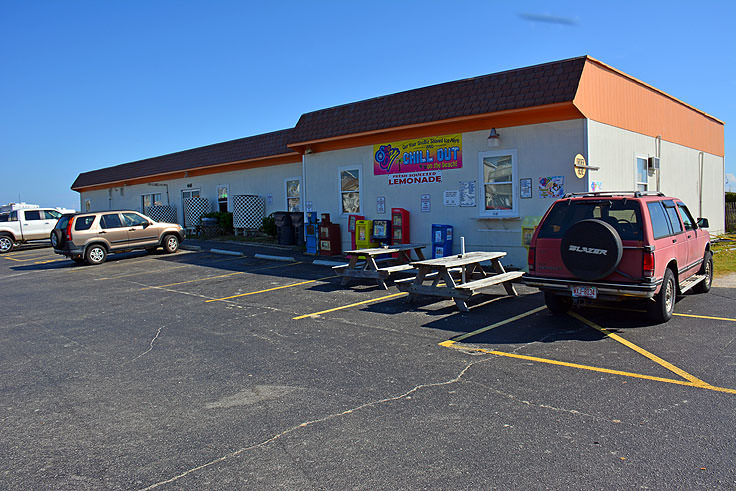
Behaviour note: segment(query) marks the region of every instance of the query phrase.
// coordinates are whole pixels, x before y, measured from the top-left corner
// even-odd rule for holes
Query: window
[[[670,224],[672,232],[676,234],[684,232],[683,226],[679,218],[674,201],[670,200],[667,200],[662,202],[666,212],[670,220]]]
[[[150,223],[147,219],[136,213],[123,213],[123,217],[126,226],[134,226],[147,225]]]
[[[148,208],[154,206],[159,206],[163,205],[162,198],[162,193],[153,193],[151,194],[145,194],[141,196],[141,202],[142,206],[141,210],[145,213]]]
[[[54,210],[43,210],[42,212],[46,219],[52,220],[53,219],[57,219],[57,220],[61,217],[62,213],[59,212]]]
[[[291,212],[295,212],[302,211],[301,206],[301,178],[296,177],[285,180],[286,200],[287,210]]]
[[[0,214],[0,222],[6,222],[10,221],[10,215],[6,213],[4,214]]]
[[[484,152],[479,154],[480,168],[480,179],[483,184],[480,191],[482,200],[480,215],[486,217],[504,217],[517,215],[517,191],[514,186],[516,171],[516,150],[511,150]]]
[[[87,216],[77,217],[74,222],[74,226],[75,230],[79,231],[88,230],[90,229],[95,219],[95,215],[90,215],[92,216]]]
[[[223,212],[228,212],[228,202],[229,190],[227,185],[221,185],[217,187],[218,211]]]
[[[679,208],[682,219],[686,230],[693,230],[697,228],[696,222],[693,218],[687,207],[682,203],[677,203]]]
[[[115,214],[109,214],[101,216],[100,224],[101,228],[105,229],[118,228],[124,227],[120,219],[120,217],[117,213]]]
[[[639,191],[643,191],[643,192],[648,190],[648,162],[646,158],[638,157],[636,159],[636,190]]]
[[[551,211],[542,225],[538,238],[562,238],[570,226],[582,220],[594,218],[604,221],[616,229],[622,240],[642,240],[642,229],[641,210],[638,202],[627,200],[611,200],[599,201],[587,200],[570,203],[566,202],[557,203]]]
[[[41,212],[38,210],[33,210],[31,211],[26,211],[24,212],[25,216],[25,220],[32,221],[39,220],[43,219],[41,217]]]
[[[683,229],[676,212],[673,201],[660,202],[651,202],[647,204],[651,219],[654,238],[657,239],[682,232]],[[673,213],[675,219],[671,220]]]
[[[339,170],[341,211],[342,214],[356,214],[360,213],[361,207],[360,192],[361,182],[360,169],[354,168],[344,168]]]

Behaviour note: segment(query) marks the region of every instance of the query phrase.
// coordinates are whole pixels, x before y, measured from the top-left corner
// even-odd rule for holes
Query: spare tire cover
[[[596,219],[585,219],[571,226],[562,238],[561,245],[561,256],[564,264],[571,273],[584,280],[596,280],[606,277],[614,271],[621,260],[623,249],[621,239],[614,227],[604,221]]]

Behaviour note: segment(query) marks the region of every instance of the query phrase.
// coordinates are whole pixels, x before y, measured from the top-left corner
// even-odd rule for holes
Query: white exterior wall
[[[724,177],[724,158],[703,152],[702,206],[701,210],[700,175],[700,151],[665,141],[661,141],[659,188],[656,173],[648,178],[649,191],[660,191],[667,195],[682,199],[693,215],[707,217],[710,223],[710,234],[720,234],[725,230]],[[655,138],[597,122],[588,120],[589,165],[601,167],[599,171],[590,171],[588,180],[602,182],[602,190],[611,191],[636,190],[636,157],[656,156],[657,143]]]
[[[115,209],[131,209],[141,211],[141,196],[145,194],[161,193],[163,204],[169,204],[177,208],[177,216],[179,223],[183,223],[182,191],[187,190],[199,189],[201,197],[207,198],[211,202],[213,212],[217,207],[217,187],[221,185],[229,185],[229,196],[244,194],[258,195],[263,197],[266,204],[266,215],[276,211],[287,210],[285,180],[289,178],[300,177],[302,173],[302,163],[271,166],[178,179],[165,179],[155,182],[168,185],[169,203],[166,197],[167,186],[155,186],[147,183],[128,186],[118,186],[108,189],[80,193],[80,210],[86,211],[85,200],[91,200],[91,211]],[[266,199],[269,192],[272,196],[270,204]],[[232,200],[230,199],[228,210],[232,211]]]
[[[428,244],[425,254],[431,256],[431,224],[448,224],[454,227],[453,253],[460,252],[460,237],[465,236],[466,250],[502,250],[508,253],[505,264],[520,267],[526,266],[526,250],[521,241],[521,226],[523,217],[541,217],[555,199],[540,197],[538,182],[540,177],[565,176],[564,192],[581,192],[587,189],[587,179],[578,179],[574,173],[573,162],[576,154],[585,152],[585,119],[497,129],[501,136],[499,147],[489,147],[487,138],[490,130],[464,133],[462,139],[463,168],[443,171],[441,183],[388,185],[388,175],[373,176],[373,145],[306,155],[306,201],[312,202],[312,210],[321,213],[330,213],[332,223],[340,223],[344,250],[350,249],[350,238],[347,228],[348,215],[341,215],[339,172],[341,168],[359,168],[361,173],[361,214],[368,219],[390,219],[391,208],[406,208],[410,213],[411,242]],[[479,217],[483,207],[479,153],[497,150],[515,150],[517,154],[516,173],[514,177],[515,197],[518,202],[518,216],[511,218],[493,218]],[[459,181],[476,181],[476,207],[444,206],[444,190],[459,190]],[[519,199],[518,192],[520,178],[532,178],[532,199]],[[421,212],[421,197],[424,193],[431,195],[431,212]],[[376,202],[378,196],[385,196],[385,213],[378,216]]]

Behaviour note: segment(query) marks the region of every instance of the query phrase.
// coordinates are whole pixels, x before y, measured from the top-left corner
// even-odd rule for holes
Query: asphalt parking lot
[[[588,308],[561,317],[550,314],[538,292],[519,285],[519,297],[505,297],[501,286],[471,303],[470,313],[460,314],[451,301],[409,303],[394,286],[386,292],[367,282],[342,287],[329,267],[315,265],[303,257],[282,261],[190,251],[169,255],[136,252],[116,255],[98,267],[79,266],[47,249],[23,249],[0,256],[0,286],[3,292],[0,321],[0,456],[0,482],[3,489],[395,489],[399,488],[470,489],[573,488],[733,489],[736,485],[734,425],[736,421],[736,289],[716,286],[708,294],[682,296],[668,325],[650,325],[635,308]]]

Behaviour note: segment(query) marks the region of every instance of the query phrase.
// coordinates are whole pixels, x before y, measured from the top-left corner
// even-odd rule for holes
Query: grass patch
[[[711,248],[713,252],[714,268],[714,276],[721,276],[736,272],[736,233],[731,233],[718,236],[711,244]]]

